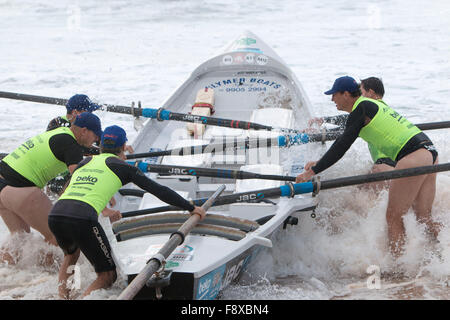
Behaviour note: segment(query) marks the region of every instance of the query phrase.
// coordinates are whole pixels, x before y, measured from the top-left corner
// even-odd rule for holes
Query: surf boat
[[[203,221],[187,235],[183,242],[167,259],[163,269],[150,279],[134,299],[214,299],[232,282],[237,280],[262,248],[271,247],[275,233],[296,222],[295,213],[312,211],[317,203],[311,194],[282,198],[267,199],[261,194],[248,194],[231,203],[212,207]],[[304,128],[311,116],[310,103],[299,81],[279,56],[252,32],[245,32],[216,55],[200,65],[163,105],[164,110],[187,113],[192,117],[213,116],[228,119],[238,119],[286,129]],[[100,219],[109,239],[118,269],[131,281],[143,268],[151,256],[158,252],[171,235],[189,216],[189,212],[171,211],[125,218],[112,224],[106,219]],[[294,148],[283,150],[277,147],[261,146],[252,149],[240,148],[217,150],[213,153],[200,153],[144,158],[142,163],[159,164],[173,166],[188,165],[193,167],[243,170],[260,174],[297,175],[304,166],[302,156],[289,160]],[[132,145],[136,153],[202,145],[250,138],[265,141],[269,138],[278,136],[280,132],[205,125],[201,121],[191,123],[150,119],[140,130]],[[210,196],[221,185],[225,185],[224,195],[239,194],[258,189],[281,187],[285,182],[256,179],[226,179],[220,176],[212,177],[197,176],[179,169],[169,174],[145,173],[152,179],[175,190],[187,199],[197,199]],[[114,196],[121,212],[155,208],[166,204],[150,194],[143,192],[135,186],[123,186],[129,190],[134,188],[137,194],[120,192]],[[308,144],[295,147],[297,153],[307,152]]]

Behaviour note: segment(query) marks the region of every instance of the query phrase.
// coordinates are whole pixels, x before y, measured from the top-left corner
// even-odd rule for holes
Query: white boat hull
[[[310,116],[310,104],[299,82],[278,56],[252,33],[247,32],[225,49],[223,53],[209,60],[196,69],[185,83],[175,91],[162,107],[171,111],[189,113],[199,90],[206,88],[214,91],[215,116],[222,118],[271,123],[276,116],[275,126],[297,128],[305,127]],[[228,284],[236,280],[261,248],[272,246],[271,236],[282,227],[287,218],[296,212],[312,210],[317,202],[309,195],[300,195],[293,198],[274,199],[248,203],[244,201],[212,208],[207,213],[261,222],[256,230],[240,232],[243,236],[237,241],[226,235],[220,236],[192,232],[167,260],[165,268],[173,271],[169,286],[161,288],[162,298],[183,299],[215,299]],[[149,120],[140,132],[133,144],[136,153],[159,149],[164,150],[179,146],[210,143],[226,136],[225,140],[237,138],[272,137],[278,133],[214,127],[206,127],[201,136],[191,138],[186,127],[186,123]],[[266,154],[266,149],[238,150],[231,154],[205,154],[185,157],[175,156],[144,160],[152,163],[238,169],[248,166],[252,169],[271,174],[277,170],[282,174],[296,175],[303,166],[303,160],[292,163],[286,160],[286,156],[276,148],[266,148],[271,151]],[[111,225],[107,219],[101,219],[102,223],[109,238],[118,268],[131,280],[140,272],[149,258],[157,252],[169,238],[170,233],[158,233],[136,237],[122,241],[114,233]],[[241,181],[189,176],[162,176],[152,173],[147,175],[159,183],[170,187],[190,199],[202,198],[211,195],[221,183],[226,183],[226,193],[230,193],[280,186],[280,181],[246,180]],[[163,205],[150,196],[142,198],[117,195],[116,199],[122,212]],[[136,298],[155,298],[155,288],[143,288]]]

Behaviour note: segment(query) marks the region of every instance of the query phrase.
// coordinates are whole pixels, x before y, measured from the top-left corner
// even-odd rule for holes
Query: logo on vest
[[[78,176],[76,179],[74,184],[89,184],[94,185],[98,180],[98,178],[87,175],[89,176]]]

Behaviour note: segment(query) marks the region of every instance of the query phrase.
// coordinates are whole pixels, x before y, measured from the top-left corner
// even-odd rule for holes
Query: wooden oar
[[[274,138],[264,139],[236,139],[222,143],[214,143],[202,145],[182,147],[173,149],[153,152],[139,153],[131,154],[127,155],[127,159],[136,159],[150,157],[154,157],[176,155],[182,156],[185,155],[192,155],[204,153],[216,153],[223,152],[228,150],[247,149],[266,147],[287,147],[314,142],[332,141],[342,135],[343,131],[329,131],[322,133],[317,133],[309,134],[305,133],[282,135]],[[421,123],[415,125],[422,130],[432,130],[450,128],[450,121],[443,121],[441,122]],[[4,158],[8,153],[0,153],[0,160]]]
[[[291,134],[281,135],[277,137],[266,139],[236,139],[222,143],[216,143],[194,146],[189,146],[154,152],[139,153],[127,155],[127,159],[134,159],[150,157],[167,156],[176,156],[193,155],[207,153],[217,153],[232,150],[257,148],[266,147],[289,147],[308,143],[317,142],[333,141],[342,135],[344,131],[340,130],[338,131],[326,131],[322,133],[314,133],[310,134],[306,133]],[[450,128],[450,121],[443,121],[441,122],[420,123],[415,125],[422,130],[432,130]]]
[[[423,123],[416,124],[417,127],[422,130],[430,130],[441,129],[450,128],[450,121],[443,121],[439,122],[435,122]]]
[[[285,197],[291,197],[295,195],[315,192],[316,193],[322,190],[330,189],[348,186],[407,177],[446,171],[450,171],[450,163],[418,167],[370,174],[353,176],[334,179],[323,181],[313,181],[294,184],[290,183],[280,187],[250,191],[241,193],[237,193],[220,197],[216,199],[214,206],[242,202],[252,202],[270,198]],[[124,212],[122,213],[122,217],[131,217],[161,212],[172,211],[180,211],[180,208],[173,206],[163,206],[154,208]],[[118,191],[125,196],[129,195],[142,197],[145,191],[135,190],[131,193],[126,188]],[[197,206],[202,205],[207,199],[201,198],[190,201]]]
[[[170,239],[165,244],[159,251],[158,253],[149,260],[144,268],[133,280],[121,294],[119,295],[118,300],[130,300],[134,298],[137,293],[138,293],[148,280],[160,267],[165,260],[174,250],[177,246],[182,244],[186,235],[196,226],[200,219],[199,215],[194,214],[182,225],[178,231],[171,235]],[[212,206],[214,202],[225,189],[225,185],[221,185],[212,196],[203,203],[202,208],[206,211]]]
[[[64,106],[68,103],[68,99],[42,96],[25,94],[0,91],[0,98],[19,100],[26,101]],[[134,108],[126,106],[101,104],[101,110],[106,111],[117,113],[136,115],[135,116],[141,115],[142,111],[138,108]]]
[[[285,133],[301,134],[303,130],[299,130],[273,127],[252,122],[238,120],[201,116],[189,114],[173,112],[162,108],[157,109],[153,108],[137,108],[117,105],[101,104],[101,110],[117,113],[128,114],[135,116],[141,116],[162,121],[165,120],[171,120],[187,122],[199,123],[217,126],[232,128],[273,131],[279,131]],[[68,100],[69,99],[42,96],[0,91],[0,98],[4,98],[41,103],[65,106]],[[429,130],[445,128],[450,128],[450,121],[442,121],[444,122],[439,122],[416,124],[417,127],[422,130]]]
[[[101,104],[101,110],[117,113],[128,114],[135,116],[141,116],[162,121],[165,120],[171,120],[187,122],[199,123],[218,126],[232,128],[273,131],[279,131],[285,133],[301,134],[303,130],[299,130],[273,127],[252,122],[238,120],[201,116],[189,114],[173,112],[162,108],[157,109],[151,108],[137,108],[117,105]],[[61,105],[63,106],[67,104],[68,99],[16,93],[0,91],[0,98],[4,98],[18,100],[49,104]],[[430,130],[450,127],[450,121],[442,121],[444,122],[439,122],[416,124],[417,127],[422,130]]]
[[[140,162],[136,165],[144,172],[155,172],[164,175],[176,175],[213,177],[231,179],[262,179],[266,180],[289,181],[295,181],[296,177],[288,176],[276,175],[260,174],[246,171],[225,169],[218,169],[194,167],[167,165],[151,164],[143,162]],[[128,161],[128,163],[134,166],[135,162]]]
[[[283,132],[300,133],[300,131],[296,130],[281,128],[277,128],[252,122],[230,119],[202,116],[183,113],[177,113],[161,108],[134,108],[126,106],[102,104],[100,110],[118,113],[129,114],[136,116],[142,116],[147,118],[156,119],[160,121],[171,120],[212,125],[223,127],[232,128],[273,131],[271,130],[278,130]],[[67,103],[68,99],[50,97],[33,95],[18,93],[0,91],[0,98],[4,98],[49,104],[64,105]]]
[[[322,134],[311,134],[301,133],[294,135],[282,135],[272,138],[256,139],[258,138],[235,139],[221,143],[221,142],[201,145],[181,147],[167,150],[131,154],[127,155],[127,159],[135,159],[151,157],[168,156],[176,156],[195,155],[209,153],[219,153],[232,150],[249,149],[269,147],[289,147],[295,145],[299,145],[313,142],[317,142],[335,140],[337,136],[341,135],[341,132],[325,132]]]

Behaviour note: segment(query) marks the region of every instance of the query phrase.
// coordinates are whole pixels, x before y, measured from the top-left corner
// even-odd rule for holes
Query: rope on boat
[[[176,232],[180,228],[182,224],[180,223],[167,223],[163,224],[144,226],[126,230],[118,233],[116,236],[117,241],[119,242],[139,237],[158,234],[168,234]],[[191,234],[208,235],[216,236],[236,241],[242,240],[246,236],[245,232],[231,228],[212,225],[198,224],[191,230]]]
[[[160,214],[129,219],[121,221],[115,222],[112,226],[114,234],[127,230],[145,226],[170,223],[184,223],[190,216],[190,214],[178,213],[168,213],[164,214]],[[256,230],[259,226],[258,222],[228,216],[213,214],[208,214],[202,222],[205,225],[217,225],[240,230],[246,232],[250,232]]]

